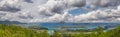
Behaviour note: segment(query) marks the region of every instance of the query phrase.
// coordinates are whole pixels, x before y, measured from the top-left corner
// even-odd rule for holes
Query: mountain
[[[0,24],[24,24],[26,23],[22,23],[17,21],[10,21],[6,20],[4,21],[0,21]]]

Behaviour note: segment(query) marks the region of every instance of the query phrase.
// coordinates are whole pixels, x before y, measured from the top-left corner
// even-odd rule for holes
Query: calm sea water
[[[27,23],[29,24],[24,24],[25,26],[34,25],[45,27],[49,29],[50,30],[54,29],[58,29],[60,28],[56,28],[54,27],[67,26],[72,26],[70,27],[75,26],[81,26],[85,27],[89,29],[97,28],[98,26],[111,28],[115,27],[119,25],[120,25],[120,23]]]
[[[29,23],[27,24],[21,24],[19,25],[25,26],[29,26],[34,25],[41,26],[47,28],[48,28],[48,33],[51,34],[55,31],[53,30],[61,30],[61,28],[57,28],[55,27],[68,26],[72,26],[70,27],[75,26],[79,26],[86,27],[88,29],[93,29],[98,27],[99,26],[103,27],[104,29],[105,27],[108,28],[103,31],[105,31],[115,27],[119,25],[120,25],[120,23]],[[74,29],[72,30],[78,29],[80,28],[70,28],[68,29]]]

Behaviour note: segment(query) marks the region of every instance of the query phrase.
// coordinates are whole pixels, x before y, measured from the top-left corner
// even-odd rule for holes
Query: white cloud
[[[0,0],[0,20],[4,21],[5,20],[13,21],[26,22],[115,22],[120,21],[120,12],[119,14],[120,10],[120,6],[117,5],[119,5],[120,1],[118,0]],[[77,8],[82,7],[82,8],[86,6],[86,5],[90,5],[90,8],[94,8],[93,9],[99,6],[100,7],[97,11],[93,11],[86,13],[88,14],[83,14],[75,16],[72,15],[68,12],[69,10]],[[118,9],[114,9],[110,8],[109,9],[106,7],[115,7],[118,6],[117,8]],[[102,9],[100,8],[105,7]]]
[[[66,11],[68,9],[76,7],[81,7],[85,5],[85,2],[82,2],[85,0],[49,0],[47,3],[39,6],[39,11],[41,15],[53,15],[57,13],[60,14],[64,13],[64,11]]]
[[[100,10],[102,9],[99,10],[90,12],[86,14],[78,15],[80,16],[75,16],[74,20],[75,18],[75,22],[117,22],[119,20],[120,16],[120,12],[119,7],[118,5],[118,9],[108,9]],[[116,20],[117,18],[118,20]],[[77,20],[76,21],[76,19],[77,19]],[[120,22],[120,21],[119,21],[119,22]]]
[[[105,7],[114,7],[120,5],[120,0],[87,0],[86,5],[89,5],[91,9],[93,9],[97,7],[102,7],[100,8]]]
[[[88,22],[120,22],[120,18],[119,20],[120,16],[120,12],[119,7],[118,5],[118,9],[103,9],[105,10],[101,9],[94,11],[88,12],[87,14],[83,14],[76,16],[74,16],[72,15],[67,12],[66,12],[62,14],[56,14],[52,16],[45,19],[44,21],[47,22],[73,22],[77,23]]]

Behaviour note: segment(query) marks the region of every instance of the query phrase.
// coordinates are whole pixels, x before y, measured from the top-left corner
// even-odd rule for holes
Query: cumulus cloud
[[[89,8],[93,8],[93,9],[97,7],[107,7],[116,6],[120,5],[120,0],[87,0],[87,3],[85,3],[91,7]]]
[[[118,9],[106,9],[102,10],[102,9],[95,11],[90,12],[86,14],[78,15],[80,16],[75,16],[75,18],[74,18],[76,22],[115,22],[119,21],[120,23],[119,17],[120,19],[120,12],[119,7],[118,5]],[[76,21],[76,19],[77,19],[77,20]]]
[[[118,6],[117,9],[101,9],[94,11],[88,12],[87,14],[83,14],[75,16],[72,15],[67,12],[65,12],[62,14],[56,14],[48,18],[45,18],[44,22],[68,22],[81,23],[94,22],[120,22],[120,8],[119,10],[120,6]]]
[[[63,13],[65,14],[56,14],[50,17],[49,16],[48,23],[49,21],[54,22],[67,22],[72,21],[71,17],[74,17],[72,15],[67,12]]]
[[[116,22],[120,21],[120,12],[119,14],[120,10],[120,6],[117,5],[120,5],[120,0],[0,0],[0,20],[4,21],[5,20],[14,21],[25,22],[29,22],[27,23],[32,22],[79,22],[77,23],[82,22]],[[99,8],[97,9],[99,10],[94,11],[96,10],[93,10],[85,14],[76,15],[76,16],[73,15],[68,12],[71,10],[77,8],[82,8],[80,7],[85,8],[87,7],[88,11],[89,9],[93,9],[97,7],[101,7]],[[107,8],[110,7],[115,7],[118,9],[112,8]]]
[[[2,0],[0,3],[0,11],[6,11],[15,12],[20,11],[19,7],[20,6],[16,5],[18,1],[19,0]]]
[[[29,3],[33,3],[33,1],[31,0],[1,0],[0,3],[0,11],[4,11],[13,12],[21,11],[21,6],[23,6],[23,2],[25,5],[25,2]]]
[[[0,11],[4,11],[15,12],[22,10],[21,9],[13,6],[13,7],[11,6],[7,6],[3,5],[5,6],[0,7]]]
[[[24,7],[23,6],[25,6],[26,3],[29,3],[27,1],[24,0],[2,0],[0,1],[0,20],[9,20],[9,21],[23,21],[26,20],[27,18],[30,18],[30,16],[25,16],[19,13],[27,13],[25,11],[24,12],[22,10],[25,10],[23,9]],[[20,19],[20,20],[17,20]],[[23,19],[25,19],[23,20]],[[24,4],[23,3],[24,3]],[[23,7],[23,8],[22,8]],[[26,11],[27,11],[27,10]],[[28,14],[27,14],[28,15]],[[26,18],[26,19],[25,18]],[[26,21],[27,22],[27,21]]]
[[[57,13],[60,14],[65,13],[63,12],[70,8],[77,7],[81,7],[85,6],[85,2],[86,4],[85,0],[49,0],[47,3],[39,6],[39,11],[41,15],[53,15]]]

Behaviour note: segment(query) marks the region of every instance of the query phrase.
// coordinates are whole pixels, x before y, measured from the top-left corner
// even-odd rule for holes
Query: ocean
[[[28,26],[35,25],[44,27],[49,29],[50,30],[60,29],[60,27],[84,27],[88,29],[93,29],[98,27],[99,26],[103,27],[104,28],[108,28],[106,29],[111,28],[113,28],[119,25],[120,25],[120,23],[29,23],[25,24],[21,24],[21,25]],[[78,28],[73,28],[76,29]]]

